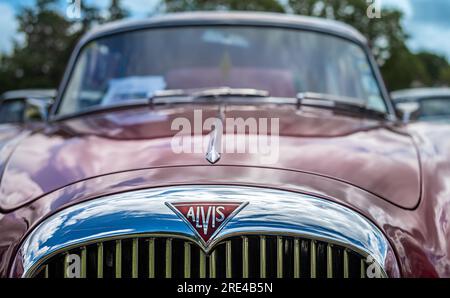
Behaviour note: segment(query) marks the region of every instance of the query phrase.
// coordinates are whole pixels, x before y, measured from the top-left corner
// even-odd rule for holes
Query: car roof
[[[296,27],[336,35],[362,43],[367,44],[365,37],[358,31],[352,27],[342,22],[320,18],[289,14],[258,12],[223,12],[215,11],[213,12],[190,12],[166,14],[143,19],[129,19],[112,22],[102,25],[97,26],[86,34],[82,39],[82,43],[103,36],[116,33],[162,26],[213,25],[247,25],[285,27]]]
[[[20,90],[16,90],[8,91],[2,94],[0,97],[3,100],[10,100],[22,98],[28,98],[32,97],[37,98],[42,98],[55,97],[56,95],[56,90],[54,89],[24,89]]]
[[[394,101],[397,100],[406,100],[410,99],[411,100],[423,98],[440,97],[450,97],[450,88],[443,87],[441,88],[417,88],[401,90],[395,91],[391,93],[391,96]]]

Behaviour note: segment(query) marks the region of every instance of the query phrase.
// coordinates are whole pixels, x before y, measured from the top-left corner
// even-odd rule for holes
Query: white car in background
[[[439,121],[450,122],[450,88],[417,88],[413,89],[406,89],[392,92],[391,96],[398,112],[402,115],[404,120],[435,121]]]

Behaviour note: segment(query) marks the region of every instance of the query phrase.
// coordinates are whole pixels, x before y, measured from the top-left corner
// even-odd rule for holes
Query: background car
[[[23,90],[16,90],[3,93],[0,97],[0,124],[10,123],[11,124],[23,124],[30,121],[37,121],[42,120],[40,112],[36,110],[41,106],[50,106],[56,95],[56,90],[52,89],[27,89]]]
[[[413,120],[428,121],[450,122],[450,88],[418,88],[414,89],[411,89],[395,91],[391,93],[394,104],[401,114],[405,114],[404,111],[411,114],[408,117]]]

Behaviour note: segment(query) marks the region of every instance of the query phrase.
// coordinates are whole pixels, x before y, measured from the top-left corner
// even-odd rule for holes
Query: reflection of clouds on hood
[[[22,201],[22,198],[32,198],[37,196],[42,193],[42,189],[33,179],[30,175],[25,172],[23,172],[12,169],[8,173],[8,179],[3,179],[2,183],[2,187],[0,189],[1,203],[7,206],[10,204],[14,205],[18,202]],[[17,188],[18,185],[26,186],[27,187]]]
[[[26,241],[23,246],[22,252],[29,252],[28,254],[24,253],[24,264],[29,264],[33,258],[38,256],[42,256],[47,253],[50,248],[48,245],[44,245],[54,234],[60,227],[65,220],[65,216],[60,217],[55,217],[50,221],[46,224],[46,228],[40,231],[40,233],[34,233],[33,236]]]

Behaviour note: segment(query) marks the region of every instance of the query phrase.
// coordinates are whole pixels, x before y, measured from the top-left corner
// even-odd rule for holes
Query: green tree
[[[394,90],[404,89],[416,86],[416,87],[425,85],[428,82],[430,82],[430,76],[426,68],[421,60],[418,56],[411,53],[405,46],[393,52],[390,58],[386,62],[381,69],[382,74],[389,90],[393,91]]]
[[[129,13],[120,5],[120,1],[118,0],[111,0],[111,3],[108,10],[109,12],[109,16],[107,20],[108,21],[112,21],[121,19],[125,18],[129,16]]]
[[[284,7],[278,1],[274,0],[163,0],[162,3],[164,7],[166,12],[196,11],[197,10],[228,10],[251,11],[260,11],[281,12],[285,12]]]
[[[37,0],[36,8],[24,8],[19,14],[17,18],[19,22],[19,33],[24,35],[24,44],[15,43],[11,55],[1,55],[0,60],[0,93],[7,90],[23,88],[56,88],[59,84],[71,53],[80,37],[94,25],[108,21],[123,18],[129,14],[121,7],[119,0],[112,0],[109,9],[109,15],[106,19],[102,17],[98,7],[86,5],[85,1],[81,1],[82,20],[69,20],[57,11],[57,0]]]
[[[69,30],[72,24],[59,14],[53,11],[50,7],[56,1],[52,0],[37,0],[37,9],[25,8],[18,17],[19,25],[19,32],[25,36],[25,44],[15,44],[12,55],[8,56],[2,58],[0,69],[0,87],[4,92],[6,89],[48,87],[56,87],[60,79],[65,67],[64,63],[67,59],[74,42],[70,37]]]
[[[417,55],[418,59],[420,59],[424,66],[429,76],[429,80],[425,82],[428,85],[436,85],[449,84],[450,82],[445,78],[445,74],[450,67],[445,57],[437,55],[433,53],[425,52],[419,52]]]
[[[401,25],[402,13],[397,10],[383,8],[381,11],[381,18],[370,18],[367,16],[368,8],[368,3],[364,0],[342,0],[338,1],[332,0],[305,0],[301,1],[295,0],[289,0],[288,3],[291,11],[297,14],[320,17],[341,21],[352,26],[361,32],[367,39],[379,64],[383,65],[393,52],[404,47],[407,37]]]
[[[446,59],[431,53],[423,53],[415,54],[411,53],[406,44],[408,37],[404,31],[401,22],[403,16],[400,11],[393,9],[381,9],[381,18],[370,18],[367,16],[368,8],[368,3],[364,0],[342,0],[338,1],[332,0],[289,0],[288,3],[291,11],[297,14],[327,18],[341,21],[352,26],[358,30],[366,37],[379,64],[385,81],[390,90],[409,88],[415,85],[429,85],[450,84],[450,67]]]

